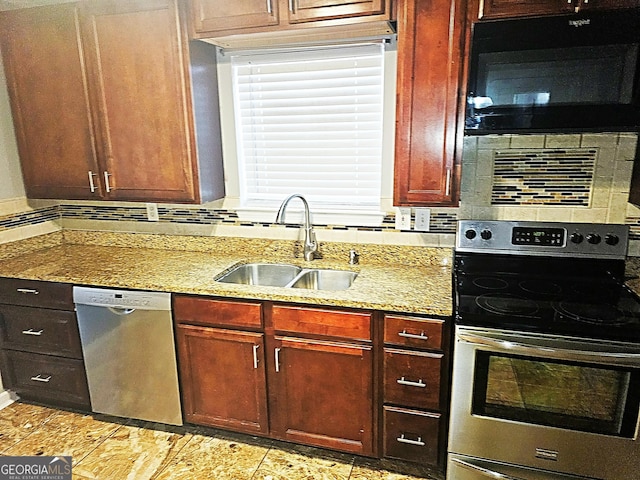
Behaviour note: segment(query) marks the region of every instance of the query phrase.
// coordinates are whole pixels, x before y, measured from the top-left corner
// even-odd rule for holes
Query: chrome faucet
[[[284,200],[278,211],[275,222],[277,223],[284,224],[284,216],[285,210],[290,200],[294,198],[299,198],[303,203],[305,212],[304,219],[305,238],[304,241],[304,257],[305,261],[309,261],[313,260],[315,254],[318,250],[318,245],[312,225],[310,221],[310,213],[308,204],[305,198],[299,194],[293,194]]]

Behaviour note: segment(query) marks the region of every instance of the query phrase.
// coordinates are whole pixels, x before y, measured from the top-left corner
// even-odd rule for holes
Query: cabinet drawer
[[[58,404],[69,404],[89,408],[90,403],[85,371],[83,361],[79,360],[38,354],[5,350],[2,351],[3,367],[2,371],[4,386],[25,397]]]
[[[385,406],[383,414],[384,430],[384,456],[427,464],[436,465],[438,460],[438,438],[440,426],[440,415],[436,413],[428,413],[411,410]]]
[[[410,347],[429,349],[443,349],[442,342],[444,320],[432,319],[426,319],[415,317],[404,317],[400,316],[386,315],[384,321],[384,343]]]
[[[424,409],[440,410],[440,378],[442,354],[437,354],[422,352],[410,352],[402,350],[384,348],[384,402]]]
[[[75,313],[72,311],[52,310],[29,307],[6,305],[0,305],[0,344],[5,348],[57,355],[82,359],[82,351]]]
[[[273,316],[273,324],[276,331],[289,332],[337,337],[358,340],[371,340],[371,315],[367,313],[333,310],[315,309],[292,306],[284,306],[274,305],[272,310]]]
[[[0,278],[0,303],[18,305],[60,309],[65,310],[74,310],[72,290],[72,284],[37,281],[6,278]]]
[[[184,296],[174,296],[174,317],[178,323],[194,323],[204,325],[249,328],[262,328],[262,323],[261,304],[257,302],[245,302],[221,300],[217,300],[208,298]]]

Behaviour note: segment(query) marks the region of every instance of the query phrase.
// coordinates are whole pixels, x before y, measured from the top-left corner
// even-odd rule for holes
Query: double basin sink
[[[218,282],[247,285],[284,287],[285,288],[299,288],[319,290],[347,290],[356,278],[357,273],[350,271],[323,269],[310,269],[287,264],[253,263],[248,263],[237,266],[217,279]]]

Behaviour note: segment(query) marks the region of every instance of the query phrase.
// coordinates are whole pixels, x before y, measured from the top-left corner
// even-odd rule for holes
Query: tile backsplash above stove
[[[469,218],[610,223],[626,223],[628,217],[632,217],[637,209],[627,202],[638,136],[633,133],[591,133],[587,134],[490,135],[465,137],[459,218]]]

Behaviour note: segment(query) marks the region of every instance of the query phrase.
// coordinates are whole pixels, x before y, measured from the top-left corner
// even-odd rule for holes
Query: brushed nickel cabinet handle
[[[401,385],[410,386],[421,388],[426,388],[426,383],[424,383],[421,379],[416,382],[407,380],[406,381],[404,376],[399,379],[397,379],[397,383]]]
[[[96,187],[93,178],[96,174],[91,171],[88,171],[88,176],[89,180],[90,190],[91,193],[95,193],[96,189]]]
[[[428,340],[429,338],[423,331],[419,334],[414,334],[406,332],[406,330],[401,331],[403,332],[398,332],[398,336],[404,337],[405,338],[423,340]]]
[[[279,356],[281,348],[275,348],[274,354],[275,358],[275,370],[276,372],[280,372],[280,363]]]
[[[258,362],[257,351],[260,346],[261,345],[253,345],[253,363],[254,369],[257,369],[258,367]]]
[[[25,330],[24,329],[21,333],[25,335],[37,336],[41,336],[43,332],[43,329],[36,331],[30,328],[31,329]]]
[[[447,169],[446,177],[445,196],[449,196],[450,195],[451,187],[451,179],[452,173],[451,169]]]
[[[289,0],[289,9],[291,13],[294,13],[294,0]]]
[[[41,377],[41,375],[39,373],[37,376],[33,377],[30,378],[32,379],[30,380],[44,383],[48,383],[51,380],[52,376],[50,375],[46,377]]]
[[[272,14],[272,5],[271,0],[267,0],[267,10],[268,14]]]
[[[424,446],[427,444],[421,439],[423,438],[419,437],[416,440],[405,438],[405,434],[401,434],[400,437],[395,438],[398,442],[412,445],[417,446]]]
[[[18,287],[17,292],[25,294],[29,294],[38,295],[39,293],[39,291],[35,289],[31,289],[19,288]]]
[[[109,181],[109,177],[112,175],[106,171],[104,172],[105,188],[107,193],[111,192],[110,182]]]

